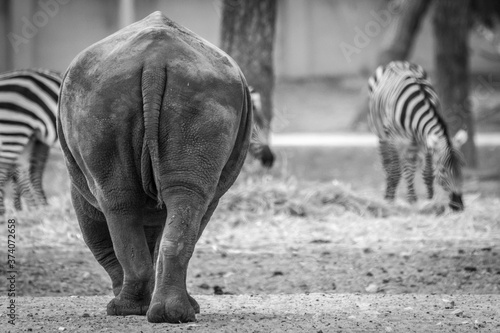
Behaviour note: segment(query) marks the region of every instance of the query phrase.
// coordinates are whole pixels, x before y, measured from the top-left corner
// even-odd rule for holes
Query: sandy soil
[[[500,295],[421,295],[417,294],[397,295],[323,294],[313,293],[304,295],[279,295],[201,296],[197,297],[202,309],[195,323],[179,324],[149,324],[144,317],[135,316],[123,317],[114,317],[106,316],[105,307],[110,297],[43,297],[37,298],[23,297],[18,299],[18,315],[14,326],[4,323],[8,320],[2,314],[0,331],[6,332],[155,332],[301,332],[500,332],[500,310],[497,305],[500,301]],[[0,297],[0,303],[5,304],[5,297]]]

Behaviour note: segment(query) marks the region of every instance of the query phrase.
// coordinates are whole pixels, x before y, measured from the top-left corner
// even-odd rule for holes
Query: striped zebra
[[[440,106],[438,98],[425,72],[421,66],[404,61],[394,61],[385,66],[378,67],[368,82],[370,101],[369,123],[371,128],[377,135],[379,139],[382,162],[387,177],[385,198],[390,201],[394,200],[396,190],[402,175],[407,183],[407,194],[409,203],[417,200],[414,185],[414,179],[418,161],[424,160],[423,177],[429,199],[433,198],[434,192],[433,184],[435,176],[440,185],[449,193],[450,198],[449,207],[454,210],[463,210],[464,206],[462,200],[462,174],[461,170],[464,162],[458,147],[468,139],[465,130],[460,130],[455,137],[451,139],[445,122],[440,113]],[[400,162],[400,152],[402,156],[402,169]]]
[[[252,103],[253,117],[255,125],[253,128],[253,133],[249,149],[249,154],[256,159],[261,161],[262,165],[269,168],[273,166],[275,158],[274,154],[270,149],[267,137],[263,132],[265,117],[262,111],[262,106],[261,97],[260,93],[253,88],[254,87],[249,86],[250,94]]]
[[[48,204],[42,185],[42,177],[51,146],[57,141],[56,124],[56,111],[61,78],[58,73],[47,70],[37,69],[28,69],[4,73],[0,75],[0,215],[4,215],[5,211],[4,202],[4,188],[7,181],[12,178],[14,186],[14,204],[16,209],[21,210],[21,195],[25,198],[28,205],[33,206]]]

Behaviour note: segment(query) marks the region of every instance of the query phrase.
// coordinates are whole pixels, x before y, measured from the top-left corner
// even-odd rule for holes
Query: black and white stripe
[[[42,186],[42,176],[49,153],[50,147],[57,141],[56,122],[56,113],[59,90],[61,83],[61,78],[58,73],[43,69],[36,70],[28,69],[9,72],[0,75],[0,214],[5,214],[3,191],[6,181],[12,178],[17,185],[15,189],[15,207],[20,210],[20,195],[24,195],[29,205],[46,204],[46,198]]]
[[[379,136],[380,150],[383,164],[387,177],[386,199],[393,200],[402,174],[408,184],[408,199],[411,203],[417,200],[414,187],[414,178],[420,153],[424,155],[424,164],[423,175],[429,198],[433,198],[434,167],[438,168],[436,175],[440,183],[446,191],[450,192],[450,207],[457,210],[463,210],[462,195],[462,177],[461,168],[464,162],[459,152],[450,139],[445,121],[440,115],[440,107],[438,98],[425,72],[421,66],[404,61],[394,61],[385,66],[378,67],[373,76],[369,79],[370,109],[369,117],[371,129]],[[403,159],[403,169],[399,158]],[[462,130],[458,136],[464,136]]]
[[[268,167],[272,167],[275,159],[274,153],[271,151],[268,140],[268,136],[263,130],[265,127],[265,115],[263,114],[262,107],[261,97],[260,93],[250,86],[249,88],[252,104],[253,119],[254,123],[252,136],[249,148],[249,154],[256,159],[260,160],[263,166]]]

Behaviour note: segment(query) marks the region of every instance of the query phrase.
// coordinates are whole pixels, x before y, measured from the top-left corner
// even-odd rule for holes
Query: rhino
[[[72,201],[84,240],[97,260],[110,275],[114,297],[107,306],[107,315],[146,315],[148,321],[174,323],[194,321],[200,308],[195,299],[188,294],[186,287],[186,274],[190,258],[221,197],[235,181],[245,160],[252,130],[252,103],[246,80],[235,61],[222,51],[194,33],[170,20],[160,12],[154,12],[142,20],[130,25],[85,49],[72,62],[63,78],[58,114],[57,129],[70,180]]]

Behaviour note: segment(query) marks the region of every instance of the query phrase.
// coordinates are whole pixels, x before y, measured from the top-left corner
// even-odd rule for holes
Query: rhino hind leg
[[[158,248],[158,256],[156,264],[156,285],[147,317],[149,322],[165,322],[174,323],[196,321],[195,313],[199,311],[199,304],[187,293],[186,284],[187,268],[200,232],[201,222],[207,211],[209,204],[208,196],[198,194],[182,186],[168,188],[165,198],[168,215]]]
[[[115,254],[123,269],[123,282],[122,287],[118,295],[108,304],[107,309],[108,315],[145,315],[149,307],[154,284],[154,270],[149,248],[142,222],[148,216],[143,216],[141,210],[136,208],[128,210],[112,210],[103,208],[114,248]]]
[[[161,227],[151,227],[147,226],[144,228],[146,235],[146,237],[150,253],[153,260],[153,266],[157,262],[158,252],[159,247],[161,239],[161,236],[163,228]],[[196,300],[188,294],[188,299],[191,305],[194,309],[196,314],[200,313],[200,307]]]
[[[123,269],[114,252],[113,245],[105,217],[102,213],[89,204],[73,185],[71,187],[71,195],[73,204],[84,239],[87,245],[99,263],[106,271],[111,278],[113,291],[115,296],[119,294],[122,288],[123,280]]]

